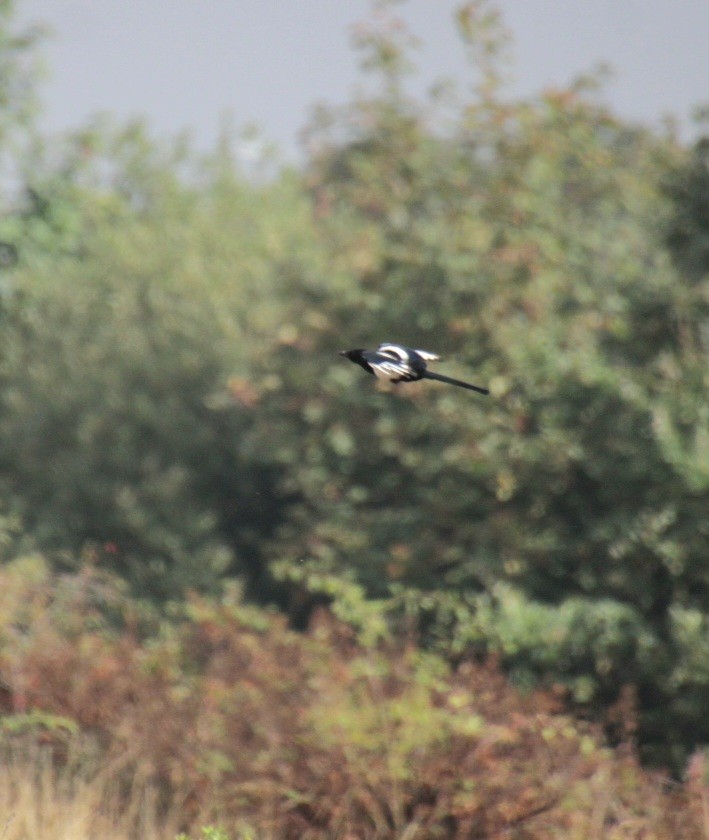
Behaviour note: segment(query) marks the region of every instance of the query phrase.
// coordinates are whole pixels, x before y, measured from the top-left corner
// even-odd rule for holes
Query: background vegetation
[[[408,94],[409,36],[387,16],[357,35],[368,92],[311,120],[302,167],[240,172],[228,130],[212,154],[196,154],[183,139],[157,144],[144,125],[98,121],[62,138],[44,137],[34,127],[34,36],[13,27],[11,2],[0,2],[0,159],[4,166],[5,200],[0,220],[0,492],[2,539],[0,658],[7,767],[21,776],[50,747],[75,785],[93,759],[108,767],[102,814],[137,796],[136,813],[165,815],[165,832],[224,817],[240,836],[475,836],[516,829],[521,837],[709,837],[700,748],[709,741],[709,405],[706,401],[709,283],[709,139],[691,144],[625,122],[602,106],[591,78],[521,103],[508,98],[498,72],[506,36],[494,12],[478,2],[462,6],[456,21],[470,56],[471,76],[462,89],[441,86],[424,102]],[[430,383],[386,390],[337,358],[336,350],[383,340],[431,348],[447,356],[446,369],[490,385],[487,400]],[[690,777],[685,789],[663,789],[635,764],[635,747],[644,760]]]

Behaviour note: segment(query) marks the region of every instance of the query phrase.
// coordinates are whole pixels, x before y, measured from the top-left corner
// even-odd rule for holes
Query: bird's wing
[[[440,360],[440,356],[429,351],[424,350],[420,349],[416,349],[414,352],[418,354],[423,360],[428,361],[435,361]]]
[[[408,364],[401,362],[396,362],[383,356],[379,356],[376,358],[367,360],[370,367],[374,373],[378,378],[393,381],[397,381],[401,379],[410,379],[412,375],[411,370]]]
[[[395,360],[403,362],[408,361],[410,351],[406,348],[400,345],[389,343],[384,343],[379,345],[377,352]]]
[[[413,350],[398,344],[388,343],[379,344],[378,352],[397,360],[406,361],[411,361],[412,354],[417,354],[423,361],[435,361],[441,358],[432,352],[420,349]]]

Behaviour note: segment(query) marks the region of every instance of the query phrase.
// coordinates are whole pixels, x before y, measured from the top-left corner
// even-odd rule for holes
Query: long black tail
[[[430,379],[453,385],[478,392],[479,393],[485,395],[489,395],[489,390],[478,386],[474,385],[433,372],[425,371],[422,378]]]

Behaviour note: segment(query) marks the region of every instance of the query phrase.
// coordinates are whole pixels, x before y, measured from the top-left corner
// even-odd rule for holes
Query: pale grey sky
[[[92,114],[105,110],[121,118],[144,113],[158,134],[172,134],[184,128],[192,129],[200,146],[212,144],[223,112],[229,112],[237,126],[253,122],[290,157],[296,153],[298,135],[315,101],[346,102],[358,79],[357,61],[349,44],[350,25],[367,17],[369,0],[17,0],[19,21],[45,21],[55,33],[44,49],[51,75],[43,86],[44,125],[49,131],[78,127]],[[562,86],[600,62],[608,62],[616,72],[602,96],[620,115],[657,126],[668,113],[679,119],[685,139],[694,134],[689,117],[694,106],[709,102],[709,0],[499,0],[498,6],[513,37],[512,94],[529,95],[548,85]],[[456,0],[409,0],[397,8],[421,39],[419,84],[423,89],[440,76],[452,76],[465,83],[466,73],[463,53],[452,22],[452,11],[460,5]]]

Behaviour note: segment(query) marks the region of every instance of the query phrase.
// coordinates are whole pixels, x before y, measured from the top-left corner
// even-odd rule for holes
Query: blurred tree
[[[37,108],[36,83],[39,73],[36,46],[43,33],[41,27],[30,27],[18,32],[15,25],[14,2],[10,0],[0,0],[0,272],[12,267],[17,261],[17,244],[5,235],[4,227],[8,212],[5,205],[9,203],[9,196],[15,187],[17,151],[28,143],[33,127],[33,118]]]
[[[310,568],[313,591],[336,593],[327,574],[360,582],[372,596],[390,596],[400,586],[457,593],[463,600],[487,589],[496,605],[484,626],[466,609],[473,637],[501,648],[513,662],[519,652],[532,672],[567,680],[583,703],[608,704],[626,681],[638,685],[640,706],[649,713],[641,737],[670,744],[689,718],[699,740],[709,737],[703,712],[709,692],[706,672],[696,673],[689,702],[680,701],[672,687],[678,662],[693,659],[706,644],[705,628],[680,652],[681,626],[688,615],[701,616],[709,607],[704,467],[706,367],[688,348],[683,321],[701,322],[698,300],[669,260],[661,229],[672,210],[661,185],[667,172],[681,166],[686,153],[672,141],[622,123],[595,101],[591,79],[525,103],[509,103],[495,93],[494,52],[504,42],[483,4],[471,4],[464,18],[466,37],[484,39],[487,83],[456,109],[450,96],[434,98],[426,107],[409,99],[404,82],[405,60],[392,58],[406,41],[400,25],[388,24],[362,41],[369,54],[364,66],[381,74],[381,86],[339,112],[321,113],[310,137],[311,159],[307,175],[317,228],[330,254],[328,273],[292,275],[288,338],[266,364],[283,378],[266,406],[271,422],[291,414],[277,445],[292,489],[301,500],[275,544],[274,556],[290,559],[280,571],[303,583]],[[492,397],[487,402],[426,383],[381,391],[355,369],[337,366],[333,350],[393,340],[444,352],[490,383]],[[530,633],[538,652],[504,624],[566,604],[565,644]],[[503,581],[523,593],[509,610],[499,588]],[[610,642],[597,642],[598,628],[607,626]],[[662,730],[653,712],[667,716]]]
[[[19,129],[29,126],[36,111],[37,104],[36,93],[36,84],[39,68],[36,46],[43,33],[42,28],[37,26],[18,31],[15,25],[15,0],[0,0],[0,151],[13,139]]]
[[[260,393],[243,376],[261,351],[264,312],[270,307],[278,280],[271,265],[301,237],[299,204],[304,204],[287,178],[262,188],[242,182],[225,160],[226,147],[195,166],[185,182],[177,175],[178,165],[191,166],[180,149],[162,154],[138,125],[118,131],[98,128],[67,143],[64,162],[35,166],[48,207],[34,222],[16,221],[25,243],[4,312],[1,338],[0,455],[4,489],[41,547],[61,553],[89,545],[103,563],[125,574],[139,593],[161,599],[179,595],[186,587],[213,588],[224,574],[245,574],[254,593],[269,583],[259,559],[260,544],[279,520],[283,504],[269,451],[253,449],[253,432]],[[43,222],[64,213],[74,222],[57,228]]]

